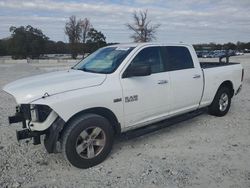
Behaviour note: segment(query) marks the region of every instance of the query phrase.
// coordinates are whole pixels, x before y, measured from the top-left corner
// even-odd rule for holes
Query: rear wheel
[[[114,136],[113,130],[108,120],[101,116],[94,114],[87,114],[77,118],[70,123],[64,133],[62,139],[62,150],[65,157],[73,166],[80,168],[88,168],[96,165],[104,161],[110,152],[113,144],[113,140]]]
[[[226,115],[230,108],[231,102],[231,94],[229,88],[225,87],[221,87],[217,92],[214,99],[212,103],[209,107],[209,113],[212,115],[218,116],[220,117]]]

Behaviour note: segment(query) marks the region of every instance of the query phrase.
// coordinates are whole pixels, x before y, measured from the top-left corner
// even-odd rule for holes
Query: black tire
[[[229,88],[225,87],[221,87],[217,92],[212,103],[209,107],[208,110],[209,110],[209,114],[216,116],[221,117],[227,114],[230,108],[231,104],[231,93]],[[223,109],[220,104],[220,98],[221,100],[222,96],[225,96],[226,95],[228,99],[228,103]]]
[[[65,158],[75,167],[84,169],[89,168],[98,164],[105,160],[108,155],[111,151],[113,143],[114,137],[114,132],[112,127],[109,121],[105,118],[99,115],[93,114],[87,114],[80,116],[75,119],[69,123],[67,128],[64,132],[62,136],[62,151]],[[103,146],[95,146],[93,140],[86,143],[88,136],[90,141],[91,139],[92,135],[95,135],[94,130],[101,130],[101,137]],[[87,144],[87,148],[81,152],[76,148],[82,147],[81,149],[86,147]],[[98,147],[103,147],[98,152],[94,150],[99,148]],[[88,148],[90,148],[91,142],[93,148],[96,148],[92,150]],[[87,135],[84,140],[82,134]],[[93,157],[93,151],[97,155]],[[91,153],[91,158],[89,158],[89,153]],[[96,136],[95,140],[98,140]],[[79,141],[81,144],[78,145]]]

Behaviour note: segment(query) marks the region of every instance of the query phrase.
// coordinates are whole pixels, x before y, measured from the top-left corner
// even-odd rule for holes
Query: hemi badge
[[[118,98],[113,100],[114,103],[121,102],[122,100],[122,98]]]

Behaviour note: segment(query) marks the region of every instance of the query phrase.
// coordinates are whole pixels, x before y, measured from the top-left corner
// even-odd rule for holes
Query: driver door
[[[139,52],[130,63],[130,64],[127,68],[122,74],[126,74],[126,70],[132,66],[137,66],[142,65],[149,64],[151,68],[151,75],[145,76],[138,76],[123,78],[121,78],[121,83],[123,92],[124,120],[125,127],[128,127],[138,125],[143,125],[157,121],[164,117],[168,115],[169,109],[169,93],[170,87],[169,80],[169,74],[166,70],[162,57],[161,52],[162,51],[161,47],[146,47]]]

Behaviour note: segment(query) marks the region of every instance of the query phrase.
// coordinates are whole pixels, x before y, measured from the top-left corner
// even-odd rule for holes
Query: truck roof
[[[110,46],[115,47],[138,47],[149,46],[153,45],[151,46],[191,46],[193,45],[182,43],[157,43],[149,42],[146,42],[142,43],[123,43],[112,45]]]

